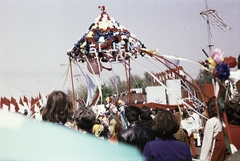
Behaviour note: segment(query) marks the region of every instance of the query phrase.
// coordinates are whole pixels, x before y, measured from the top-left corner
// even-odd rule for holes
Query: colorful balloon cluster
[[[135,36],[131,34],[128,30],[107,14],[105,6],[99,6],[98,8],[103,12],[95,19],[95,22],[91,24],[87,32],[83,36],[82,38],[78,40],[74,46],[67,54],[77,60],[84,62],[86,57],[90,59],[100,58],[102,62],[106,62],[126,58],[124,52],[132,53],[130,54],[137,56],[138,52],[137,48],[145,48],[144,44],[137,40]]]
[[[208,58],[207,62],[207,66],[205,63],[205,66],[209,68],[211,71],[214,77],[220,79],[218,80],[224,81],[228,79],[230,75],[230,68],[232,68],[236,67],[237,63],[237,62],[236,58],[231,56],[227,57],[223,57],[224,53],[221,49],[217,48],[211,53],[211,54]]]

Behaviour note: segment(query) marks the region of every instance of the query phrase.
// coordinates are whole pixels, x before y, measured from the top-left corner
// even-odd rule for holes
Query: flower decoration
[[[217,78],[222,81],[229,79],[230,73],[230,68],[234,68],[238,64],[236,58],[231,56],[225,57],[223,57],[224,53],[220,48],[216,48],[211,54],[205,62],[202,61],[198,62],[206,68],[209,68],[213,76],[213,77]]]
[[[224,81],[228,79],[230,75],[230,70],[229,65],[225,63],[223,63],[219,64],[216,68],[216,74],[218,78],[222,81]]]
[[[208,59],[209,67],[211,68],[215,68],[217,64],[216,63],[213,59],[209,57]]]
[[[224,63],[227,63],[228,64],[230,68],[232,68],[236,67],[238,63],[235,57],[229,56],[230,57],[225,57],[224,59]]]
[[[216,64],[218,64],[222,63],[223,59],[223,55],[224,53],[221,49],[217,48],[211,53],[210,58],[215,61]]]
[[[77,42],[72,49],[67,52],[67,55],[80,62],[85,62],[86,58],[91,60],[98,58],[103,62],[122,60],[122,56],[125,53],[135,56],[140,53],[143,57],[143,53],[139,52],[138,48],[145,48],[144,44],[140,41],[123,26],[119,23],[113,18],[108,15],[106,11],[108,9],[104,6],[97,7],[101,10],[101,14],[96,18],[94,23],[91,24],[87,31]]]

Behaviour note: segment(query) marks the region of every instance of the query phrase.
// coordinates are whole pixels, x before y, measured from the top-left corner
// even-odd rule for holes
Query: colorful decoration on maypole
[[[212,73],[213,77],[220,80],[221,81],[225,81],[229,78],[230,74],[230,68],[234,68],[237,66],[237,62],[236,58],[231,56],[225,57],[224,58],[224,53],[220,48],[216,48],[210,55],[207,59],[206,61],[199,61],[199,63],[206,67],[205,69]]]
[[[135,48],[145,48],[144,44],[136,38],[136,36],[131,33],[123,26],[113,18],[108,15],[106,11],[108,9],[104,6],[97,7],[103,12],[95,19],[95,22],[91,24],[87,32],[83,35],[81,39],[78,40],[76,44],[74,44],[73,48],[66,53],[75,60],[81,62],[85,62],[87,58],[90,60],[94,59],[98,59],[104,62],[122,60],[123,58],[127,59],[125,52],[132,55],[137,56],[138,52]]]

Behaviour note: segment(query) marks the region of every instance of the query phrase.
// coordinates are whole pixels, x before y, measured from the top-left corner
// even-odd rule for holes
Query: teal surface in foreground
[[[81,134],[81,133],[63,126],[44,122],[38,122],[30,120],[23,116],[19,114],[7,112],[0,111],[0,160],[9,161],[7,160],[22,161],[68,161],[82,160],[89,161],[104,161],[108,160],[115,161],[138,161],[142,160],[141,155],[136,148],[123,144],[114,145],[109,143],[105,140],[102,140],[90,135],[85,134]]]

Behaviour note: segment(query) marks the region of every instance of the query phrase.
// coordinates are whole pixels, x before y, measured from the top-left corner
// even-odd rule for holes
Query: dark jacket
[[[142,120],[140,121],[142,125],[150,128],[151,129],[153,121],[154,120]]]
[[[122,142],[135,146],[141,151],[139,152],[143,152],[144,147],[147,142],[153,140],[153,135],[151,129],[145,126],[143,126],[140,122],[136,122],[131,124],[130,125],[127,130],[123,131],[119,136],[119,141]]]

